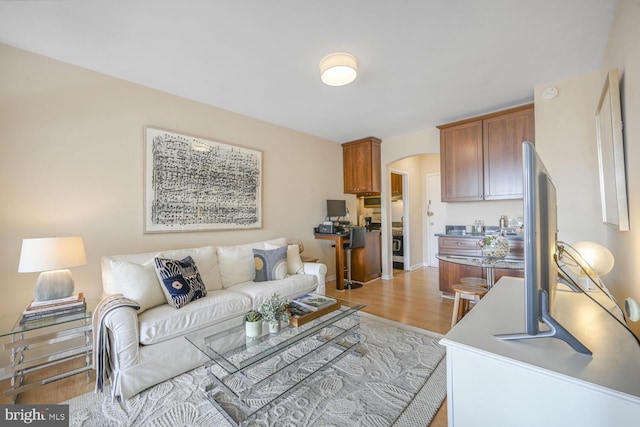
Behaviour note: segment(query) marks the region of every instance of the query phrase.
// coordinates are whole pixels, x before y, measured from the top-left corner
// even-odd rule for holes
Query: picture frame
[[[619,88],[619,78],[617,69],[612,69],[607,74],[596,111],[596,127],[602,215],[602,222],[621,231],[629,231],[629,222],[624,149],[620,93]]]
[[[144,130],[145,152],[144,183],[144,233],[154,233],[262,228],[262,152],[208,139],[147,126]]]

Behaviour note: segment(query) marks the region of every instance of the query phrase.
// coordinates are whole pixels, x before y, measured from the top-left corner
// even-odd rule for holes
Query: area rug
[[[442,335],[370,315],[361,312],[361,350],[363,357],[347,355],[286,397],[250,420],[250,426],[428,426],[446,396],[445,348],[438,343]],[[70,400],[70,426],[215,426],[225,427],[233,425],[207,399],[204,390],[211,382],[203,366],[148,389],[126,401],[119,402],[111,398],[108,387],[104,394],[89,393]]]

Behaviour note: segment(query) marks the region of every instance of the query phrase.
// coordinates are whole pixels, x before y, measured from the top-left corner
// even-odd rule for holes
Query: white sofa
[[[113,372],[111,378],[112,394],[117,397],[127,399],[147,388],[204,364],[209,359],[186,340],[185,334],[216,324],[221,328],[236,321],[249,310],[256,309],[276,292],[283,299],[291,298],[310,292],[325,294],[326,265],[319,263],[301,263],[296,245],[289,245],[287,252],[287,274],[284,279],[259,282],[254,282],[255,268],[252,249],[271,249],[286,245],[286,238],[272,240],[235,246],[210,246],[198,248],[171,250],[139,254],[106,256],[101,259],[103,288],[103,296],[121,294],[141,304],[139,312],[129,307],[119,307],[109,312],[104,319],[110,343]],[[192,257],[207,289],[207,295],[191,302],[179,309],[174,308],[168,304],[155,271],[154,258],[182,259],[188,256]]]

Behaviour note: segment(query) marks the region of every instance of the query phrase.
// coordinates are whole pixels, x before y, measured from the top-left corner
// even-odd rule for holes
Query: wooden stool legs
[[[481,297],[487,293],[487,289],[483,287],[476,285],[459,284],[452,287],[455,292],[455,297],[453,310],[451,327],[455,326],[458,321],[471,309],[470,303],[472,300],[475,304],[480,301]]]

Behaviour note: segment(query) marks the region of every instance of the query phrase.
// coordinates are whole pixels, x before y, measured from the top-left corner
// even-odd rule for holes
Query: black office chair
[[[347,274],[347,281],[345,284],[345,289],[356,289],[362,287],[362,284],[352,282],[351,277],[352,266],[351,265],[351,254],[353,249],[362,248],[365,246],[366,229],[365,227],[351,227],[350,232],[349,242],[344,244],[343,248],[346,252],[347,256],[346,266]]]

